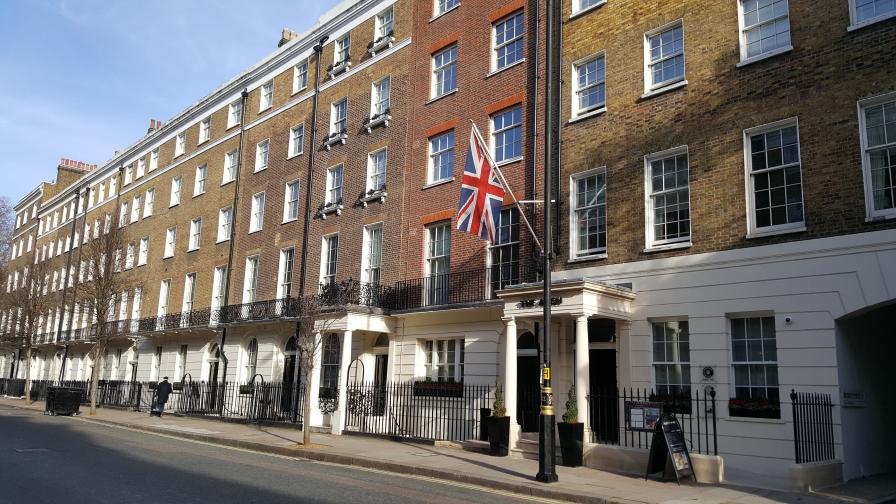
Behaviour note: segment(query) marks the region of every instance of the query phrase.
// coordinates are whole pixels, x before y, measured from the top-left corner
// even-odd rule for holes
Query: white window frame
[[[193,197],[195,197],[204,194],[206,190],[208,174],[208,168],[207,164],[203,164],[196,168],[194,183],[194,188]]]
[[[440,182],[449,181],[454,179],[455,160],[455,130],[451,129],[432,136],[428,138],[429,150],[428,170],[427,179],[427,185],[435,184]],[[451,164],[449,174],[445,177],[441,177],[436,172],[437,167],[435,163],[436,158],[450,151],[451,159]],[[450,135],[450,146],[438,151],[433,151],[433,142]]]
[[[172,178],[171,185],[171,191],[170,196],[169,207],[173,207],[179,204],[181,199],[182,185],[182,179],[181,175],[176,177]]]
[[[348,32],[334,42],[334,58],[333,63],[334,67],[351,61],[351,33]],[[345,57],[340,59],[341,53],[345,52]]]
[[[159,148],[151,150],[150,154],[149,171],[153,171],[158,168],[159,164]]]
[[[127,245],[126,249],[125,262],[125,269],[128,270],[133,268],[135,263],[135,244],[132,242]]]
[[[307,59],[293,66],[293,80],[292,95],[307,88],[308,84],[308,61]]]
[[[645,228],[645,241],[647,250],[660,250],[665,248],[682,247],[692,244],[693,221],[690,198],[691,193],[690,184],[690,160],[688,146],[684,145],[662,151],[646,155],[644,159]],[[655,236],[655,229],[654,194],[652,184],[652,162],[676,157],[682,155],[686,156],[688,178],[687,182],[688,193],[689,231],[687,236],[661,240],[657,240]],[[679,186],[674,190],[681,190]]]
[[[691,341],[689,320],[684,317],[671,317],[667,318],[649,318],[650,332],[651,375],[653,388],[660,397],[674,394],[659,393],[660,387],[687,387],[689,391],[693,390],[694,385],[691,375],[690,345]],[[681,366],[682,382],[687,376],[687,383],[672,383],[667,379],[665,383],[660,385],[657,374],[657,366]],[[665,333],[668,324],[679,324],[677,331],[682,332],[681,323],[687,324],[688,350],[687,356],[683,356],[681,350],[682,341],[677,333],[673,339],[669,339]],[[655,333],[655,325],[662,325],[664,333],[661,343],[674,345],[673,359],[668,358],[670,357],[664,346],[664,360],[657,360]]]
[[[372,224],[366,225],[363,230],[361,268],[360,278],[362,283],[378,285],[382,282],[382,263],[383,241],[383,223],[379,222]],[[372,239],[374,230],[378,232],[378,245],[379,253],[377,258],[373,252],[374,241]],[[374,270],[377,278],[372,278]]]
[[[184,154],[186,149],[186,132],[184,131],[177,134],[175,144],[175,157],[179,156]]]
[[[135,195],[131,207],[130,223],[134,223],[138,221],[140,217],[141,208],[142,204],[142,195]]]
[[[345,133],[347,134],[347,96],[336,101],[331,104],[330,125],[330,135]],[[340,110],[342,113],[341,118],[339,114]],[[340,129],[339,124],[343,124]]]
[[[338,203],[343,200],[344,170],[344,165],[340,163],[327,169],[326,189],[325,198],[325,204],[329,205]],[[339,174],[339,185],[335,186],[336,179],[335,174],[338,170]]]
[[[218,217],[217,236],[216,242],[221,243],[229,240],[230,239],[232,223],[232,206],[229,206],[219,209]]]
[[[449,382],[462,383],[464,378],[465,338],[437,338],[420,340],[420,354],[422,358],[422,371],[421,376],[425,381],[438,382]],[[449,342],[454,342],[454,362],[447,362],[448,348]],[[447,367],[449,371],[444,374],[452,373],[453,376],[439,376],[442,367]],[[453,373],[450,372],[453,368]]]
[[[211,116],[205,118],[200,121],[199,126],[198,145],[210,140],[211,136]]]
[[[866,221],[870,222],[875,220],[896,218],[896,199],[893,208],[878,210],[874,209],[873,183],[871,172],[871,165],[867,134],[866,116],[865,111],[868,107],[873,107],[896,100],[896,91],[887,93],[861,100],[857,102],[858,123],[860,136],[860,147],[866,214]],[[873,148],[875,149],[896,147],[896,137],[890,142]]]
[[[287,159],[303,154],[304,148],[304,123],[301,123],[290,128],[288,150],[288,155]]]
[[[287,247],[280,249],[277,279],[277,290],[276,299],[283,299],[291,296],[292,292],[295,262],[295,247]],[[290,258],[290,252],[293,256]],[[291,260],[287,261],[288,257]]]
[[[274,80],[270,80],[259,87],[259,113],[273,107]]]
[[[431,79],[431,89],[430,98],[433,100],[450,94],[457,91],[457,62],[459,58],[459,50],[457,42],[443,48],[432,54],[431,61],[432,70]],[[445,81],[444,76],[448,71],[452,71],[454,76],[454,88],[439,90],[440,77],[442,82]],[[438,57],[454,49],[454,58],[446,63],[439,65],[436,63]]]
[[[599,114],[600,113],[606,111],[607,105],[606,72],[607,72],[606,51],[601,51],[574,62],[571,66],[571,118],[576,118]],[[604,74],[604,79],[590,86],[586,89],[602,86],[604,91],[604,99],[602,103],[583,110],[580,105],[580,93],[584,90],[579,88],[579,70],[588,64],[599,60],[603,60]]]
[[[181,312],[186,314],[192,311],[195,300],[196,272],[186,273],[184,279],[184,287]]]
[[[257,286],[259,263],[259,256],[257,255],[246,257],[242,304],[252,303],[257,300]]]
[[[256,146],[254,173],[257,173],[264,170],[268,167],[270,156],[270,139],[263,139]]]
[[[322,236],[319,284],[324,286],[328,280],[335,282],[338,271],[339,241],[339,235],[337,232]],[[330,264],[330,256],[332,252],[331,245],[331,240],[335,238],[335,259],[332,263],[333,266],[332,273],[329,268]]]
[[[523,134],[523,108],[521,102],[496,112],[491,115],[489,120],[490,130],[490,149],[492,153],[494,161],[500,166],[523,159],[523,150],[525,140]],[[498,137],[507,134],[512,130],[517,128],[519,129],[520,147],[520,151],[519,155],[498,159],[497,151]],[[499,129],[496,128],[496,119],[505,114],[509,114],[512,116],[513,112],[518,109],[519,110],[520,120],[518,123],[514,123],[509,126],[505,125]]]
[[[160,290],[158,308],[157,315],[160,317],[167,315],[169,311],[170,297],[170,279],[165,279],[160,281]]]
[[[291,222],[297,220],[299,213],[300,189],[300,184],[298,179],[285,183],[284,188],[284,194],[283,223]],[[295,185],[295,197],[293,200],[291,193],[291,187]],[[290,211],[290,205],[294,205],[294,212]],[[296,215],[290,215],[290,213],[294,213]]]
[[[864,27],[896,16],[896,10],[882,14],[876,16],[865,20],[859,21],[855,0],[849,0],[850,24],[848,31],[856,30]]]
[[[787,3],[787,12],[772,19],[746,27],[744,4],[744,0],[737,0],[738,8],[739,37],[740,45],[740,62],[737,66],[741,66],[793,50],[792,41],[792,26],[790,26],[789,4],[791,0],[785,0]],[[768,23],[776,22],[781,19],[787,19],[788,23],[788,32],[790,40],[789,44],[752,56],[748,56],[747,30],[760,29],[760,27]]]
[[[140,158],[137,162],[136,172],[134,179],[139,178],[143,176],[146,172],[146,164],[144,158]],[[126,172],[126,182],[130,182],[131,178],[130,173]]]
[[[146,265],[148,258],[149,237],[144,237],[140,239],[140,242],[137,261],[137,266],[141,266]]]
[[[492,72],[496,72],[508,68],[525,61],[525,52],[526,48],[525,44],[526,22],[524,9],[519,9],[492,23],[491,32],[491,67]],[[521,33],[515,33],[514,37],[504,41],[499,45],[497,41],[498,27],[503,24],[522,16],[523,24]],[[500,67],[498,63],[498,54],[501,49],[515,44],[519,40],[523,41],[522,57],[510,63],[506,63]]]
[[[153,207],[155,196],[155,188],[146,190],[146,200],[144,204],[143,211],[143,217],[144,219],[153,215]]]
[[[434,11],[433,18],[438,17],[460,6],[460,0],[434,0]]]
[[[391,76],[388,75],[376,81],[371,84],[371,104],[370,117],[383,114],[390,110],[391,104]]]
[[[224,154],[224,164],[222,178],[222,185],[224,185],[234,181],[236,177],[236,169],[238,153],[238,149],[234,149]]]
[[[607,0],[598,0],[594,1],[591,5],[583,6],[583,3],[589,0],[572,0],[572,12],[570,18],[589,12],[607,3]]]
[[[242,103],[241,98],[236,100],[228,105],[227,122],[227,129],[229,129],[240,124],[242,117]]]
[[[367,192],[384,190],[386,186],[386,179],[388,171],[388,147],[384,147],[368,154],[366,190]],[[381,172],[375,172],[377,165],[376,158],[381,155],[384,155]],[[375,180],[381,177],[382,179],[382,183],[378,185]]]
[[[190,227],[190,234],[188,248],[188,252],[198,250],[201,246],[202,224],[202,217],[198,217],[191,220]]]
[[[747,234],[748,238],[806,231],[805,181],[802,166],[801,143],[799,122],[797,117],[789,118],[758,126],[744,130],[743,137],[745,186],[747,218]],[[761,134],[788,127],[795,127],[797,134],[797,151],[799,159],[797,163],[800,168],[800,186],[803,221],[756,228],[756,214],[754,180],[753,176],[750,138],[755,135]],[[785,169],[783,164],[767,170]]]
[[[177,226],[167,228],[166,233],[164,254],[163,258],[168,258],[173,257],[176,248],[177,230]]]
[[[375,23],[374,42],[375,42],[388,35],[390,31],[394,31],[394,15],[393,6],[389,6],[375,16]]]
[[[603,174],[605,182],[605,189],[608,185],[608,172],[607,167],[603,166],[570,175],[569,182],[569,232],[569,261],[599,259],[606,258],[609,244],[609,229],[606,230],[607,236],[605,242],[605,246],[585,252],[579,252],[577,243],[578,237],[578,229],[576,215],[577,208],[576,203],[577,194],[576,185],[579,179]],[[609,206],[605,195],[605,207]],[[605,212],[608,221],[608,207]],[[596,208],[600,207],[599,203]]]
[[[257,232],[262,230],[264,225],[265,192],[263,191],[254,194],[252,198],[251,205],[250,222],[249,233]]]
[[[685,32],[683,19],[679,19],[649,31],[644,34],[643,42],[644,46],[644,81],[645,95],[648,96],[687,85],[686,31]],[[677,27],[681,27],[682,33],[682,51],[681,51],[683,71],[680,79],[672,79],[656,83],[653,82],[653,74],[651,67],[655,64],[678,55],[679,54],[675,54],[662,58],[656,62],[651,62],[650,39]]]
[[[226,280],[226,266],[217,266],[214,271],[212,291],[212,298],[210,302],[210,305],[213,310],[217,309],[223,306],[224,298],[224,291]]]
[[[737,385],[735,367],[739,365],[746,366],[754,365],[767,366],[775,366],[777,370],[778,380],[778,385],[774,387],[778,389],[779,394],[778,403],[783,403],[785,397],[781,397],[781,393],[784,389],[781,384],[780,369],[778,355],[779,351],[778,346],[778,327],[777,319],[773,312],[762,311],[760,312],[755,312],[731,314],[726,314],[726,332],[729,356],[730,388],[730,398],[736,398],[736,393]],[[747,344],[746,356],[747,360],[740,361],[736,361],[734,355],[734,334],[733,321],[742,319],[746,320],[753,319],[762,319],[765,318],[772,318],[774,323],[776,358],[773,360],[749,361],[749,344]],[[744,331],[750,331],[747,325]],[[746,338],[748,341],[757,338]],[[767,384],[764,388],[770,388]],[[765,350],[763,345],[763,355]],[[750,386],[750,388],[759,388],[755,387]],[[764,340],[769,338],[761,338]]]

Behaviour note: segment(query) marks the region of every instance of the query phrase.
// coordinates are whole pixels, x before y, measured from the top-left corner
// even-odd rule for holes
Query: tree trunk
[[[28,346],[26,350],[25,371],[25,400],[28,405],[32,404],[31,395],[31,369],[32,347]]]
[[[102,363],[100,362],[103,351],[104,344],[98,342],[94,348],[95,352],[93,359],[93,363],[90,378],[90,400],[89,415],[96,415],[97,393],[97,385],[99,373]]]
[[[312,395],[311,376],[313,372],[313,364],[307,367],[304,391],[303,412],[302,421],[303,441],[303,445],[308,446],[311,444],[311,427],[310,423],[311,409],[311,399]]]

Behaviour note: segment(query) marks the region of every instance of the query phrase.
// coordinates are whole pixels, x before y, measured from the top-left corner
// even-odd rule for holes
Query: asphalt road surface
[[[355,503],[430,503],[447,504],[474,503],[547,502],[455,484],[243,451],[95,424],[69,418],[45,416],[39,413],[0,406],[0,503],[128,503],[211,503]]]

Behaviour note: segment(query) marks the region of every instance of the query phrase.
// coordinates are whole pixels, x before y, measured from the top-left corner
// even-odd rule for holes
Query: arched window
[[[326,337],[323,348],[322,357],[321,384],[321,388],[327,388],[334,390],[338,387],[340,358],[339,338],[336,334],[331,334]]]
[[[250,341],[247,347],[248,358],[246,367],[247,371],[247,381],[252,381],[254,376],[256,375],[257,366],[258,350],[258,341],[254,338],[250,340]]]

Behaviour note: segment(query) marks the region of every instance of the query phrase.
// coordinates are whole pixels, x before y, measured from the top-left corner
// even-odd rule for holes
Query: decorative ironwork
[[[795,456],[796,463],[805,463],[835,460],[835,452],[832,411],[834,407],[830,394],[796,392],[792,390],[790,396],[792,402]]]

